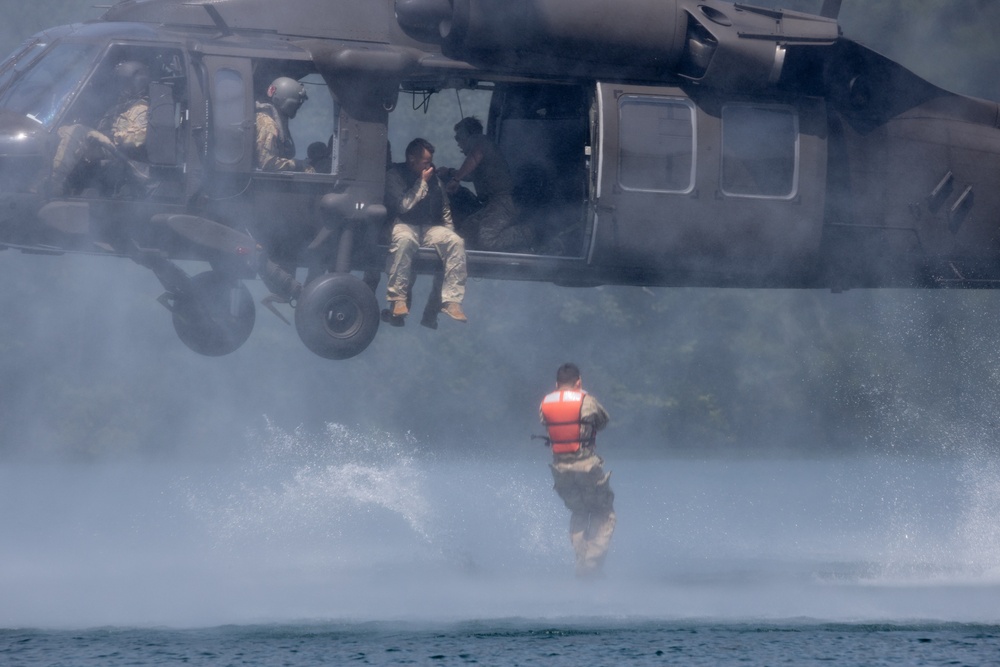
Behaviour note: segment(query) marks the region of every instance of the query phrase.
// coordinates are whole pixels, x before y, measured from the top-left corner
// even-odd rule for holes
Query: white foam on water
[[[573,577],[567,513],[552,489],[545,450],[496,442],[488,455],[442,456],[410,437],[329,425],[322,432],[285,431],[268,422],[248,436],[245,454],[228,464],[8,465],[0,468],[0,559],[0,626],[202,625],[310,620],[442,620],[573,617],[748,620],[804,618],[839,621],[892,621],[928,620],[994,622],[998,619],[1000,462],[981,448],[966,456],[927,460],[891,456],[819,460],[622,460],[605,451],[620,519],[603,580],[579,581]]]

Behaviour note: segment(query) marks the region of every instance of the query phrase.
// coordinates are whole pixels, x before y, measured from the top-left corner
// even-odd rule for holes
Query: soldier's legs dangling
[[[444,273],[443,284],[440,291],[442,302],[446,303],[450,302],[461,303],[464,298],[467,275],[467,267],[464,240],[456,233],[447,227],[438,225],[425,228],[422,241],[424,246],[434,248],[444,264]]]
[[[405,304],[408,298],[413,274],[413,259],[419,247],[419,238],[417,228],[411,225],[400,223],[393,225],[390,249],[388,275],[387,300],[394,305],[399,302]]]
[[[435,272],[431,289],[423,313],[420,324],[428,328],[434,329],[438,329],[438,315],[443,306],[441,297],[444,279],[444,273],[443,268]]]

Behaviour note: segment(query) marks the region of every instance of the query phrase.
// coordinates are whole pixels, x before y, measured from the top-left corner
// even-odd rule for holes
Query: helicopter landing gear
[[[207,356],[223,356],[236,350],[248,339],[255,322],[255,308],[252,296],[246,286],[239,280],[217,271],[207,271],[191,277],[188,288],[176,293],[166,292],[159,300],[171,311],[173,326],[180,340],[194,352]]]
[[[376,335],[380,319],[380,314],[377,300],[371,289],[361,280],[347,273],[328,273],[307,284],[300,295],[295,312],[295,322],[298,333],[304,344],[314,353],[325,358],[337,360],[353,357],[366,349]]]

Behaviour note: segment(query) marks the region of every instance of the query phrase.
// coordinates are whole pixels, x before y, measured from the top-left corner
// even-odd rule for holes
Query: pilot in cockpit
[[[98,123],[96,129],[77,123],[58,128],[59,141],[53,161],[50,189],[53,195],[62,196],[86,189],[94,179],[117,184],[126,183],[146,184],[149,180],[148,165],[144,164],[146,158],[145,147],[148,122],[150,73],[147,64],[136,60],[124,60],[114,67],[114,79],[118,87],[117,102],[107,111]]]

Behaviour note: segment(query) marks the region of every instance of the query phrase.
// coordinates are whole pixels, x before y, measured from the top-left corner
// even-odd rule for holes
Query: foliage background
[[[287,428],[317,429],[327,421],[411,436],[425,448],[536,452],[527,435],[536,431],[537,400],[551,386],[556,365],[573,359],[584,369],[585,383],[611,411],[614,420],[603,445],[645,456],[819,455],[863,451],[942,454],[971,446],[995,448],[994,406],[1000,384],[996,322],[1000,297],[993,292],[854,291],[840,294],[816,291],[615,288],[573,289],[541,284],[474,281],[469,286],[467,327],[444,321],[436,332],[411,324],[402,329],[383,328],[367,353],[345,362],[328,362],[305,351],[294,331],[260,308],[252,339],[236,353],[216,360],[192,354],[174,336],[167,312],[154,301],[163,289],[149,272],[129,262],[85,257],[36,257],[0,251],[0,382],[0,458],[58,456],[81,460],[184,454],[211,456],[240,450],[248,430],[266,419]],[[993,36],[1000,25],[1000,3],[977,0],[845,0],[840,18],[845,34],[884,53],[947,89],[1000,100],[995,73],[1000,55]],[[7,51],[41,27],[100,16],[90,1],[3,1],[0,46]],[[785,7],[816,11],[819,1],[781,2]],[[420,280],[415,299],[420,302],[429,281]],[[259,282],[250,284],[257,299],[265,294]]]

